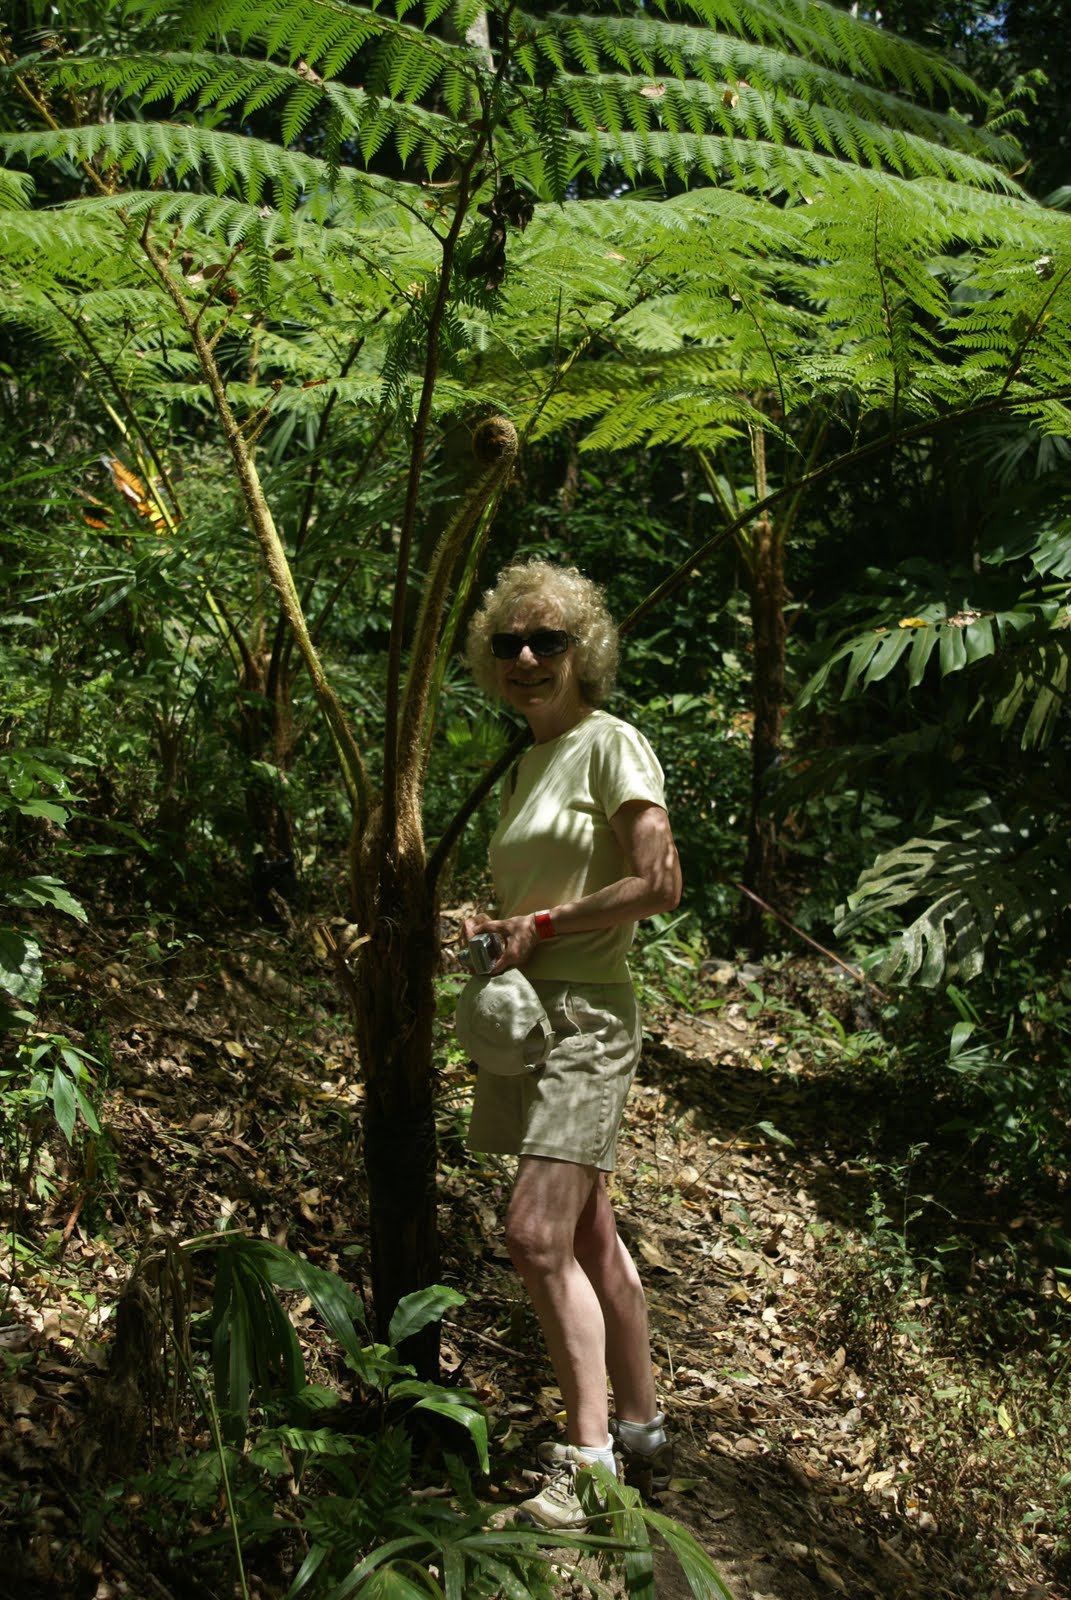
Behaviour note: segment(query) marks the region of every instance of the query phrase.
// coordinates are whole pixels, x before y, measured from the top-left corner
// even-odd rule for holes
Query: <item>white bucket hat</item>
[[[542,1065],[554,1043],[554,1035],[548,1016],[532,985],[519,969],[511,968],[499,974],[472,976],[459,996],[455,1014],[455,1033],[460,1043],[479,1067],[497,1075],[512,1076],[529,1073]]]

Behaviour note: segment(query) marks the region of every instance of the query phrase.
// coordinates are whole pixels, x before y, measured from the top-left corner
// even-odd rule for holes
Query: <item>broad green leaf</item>
[[[366,1595],[371,1593],[370,1580],[380,1567],[390,1562],[405,1551],[420,1547],[425,1542],[423,1538],[407,1535],[386,1542],[367,1555],[342,1581],[327,1592],[323,1600],[344,1600],[360,1591]]]
[[[469,1434],[475,1444],[481,1469],[485,1474],[490,1471],[488,1447],[488,1430],[486,1418],[481,1412],[466,1404],[440,1397],[424,1397],[418,1401],[414,1409],[433,1412],[460,1424]],[[392,1388],[392,1396],[397,1392]]]
[[[932,653],[938,643],[937,630],[931,625],[915,630],[911,646],[909,662],[909,687],[917,687],[921,682]]]
[[[443,1546],[441,1561],[445,1600],[466,1600],[465,1586],[466,1564],[462,1552],[452,1543],[448,1543]]]
[[[655,1600],[656,1594],[652,1549],[643,1514],[634,1507],[623,1506],[613,1512],[613,1526],[615,1535],[625,1541],[623,1560],[626,1592],[630,1600]]]
[[[1012,829],[988,796],[975,799],[958,818],[936,818],[928,836],[912,839],[881,856],[861,877],[836,925],[840,935],[875,920],[883,927],[885,913],[925,902],[922,909],[869,969],[877,981],[910,981],[933,986],[953,976],[967,982],[981,971],[988,942],[998,929],[1010,943],[1039,937],[1055,907],[1071,898],[1071,850],[1065,829],[1053,828],[1047,816],[1023,813]]]
[[[285,1600],[296,1600],[304,1591],[330,1553],[329,1545],[317,1543],[313,1545],[294,1578],[286,1593]]]
[[[61,827],[65,826],[69,817],[69,810],[59,804],[41,799],[28,800],[30,801],[16,802],[13,807],[23,815],[42,818],[52,822]]]
[[[94,1106],[77,1083],[74,1087],[77,1104],[83,1118],[87,1125],[94,1134],[99,1134],[101,1130]]]
[[[441,1320],[446,1311],[464,1303],[464,1296],[452,1289],[441,1285],[433,1285],[402,1298],[395,1309],[388,1330],[388,1339],[395,1348],[430,1324]]]
[[[950,1039],[950,1054],[958,1054],[977,1029],[973,1022],[965,1021],[959,1021],[954,1025]]]
[[[98,1058],[84,1051],[77,1050],[68,1043],[59,1043],[60,1054],[76,1082],[87,1074],[87,1062],[97,1066],[101,1064]]]
[[[361,1593],[369,1600],[428,1600],[429,1596],[441,1596],[441,1588],[430,1575],[413,1566],[406,1570],[398,1566],[390,1566],[377,1570],[362,1588]]]
[[[34,1006],[40,996],[43,980],[42,960],[39,946],[12,928],[0,927],[0,988],[6,991],[15,1001]]]
[[[962,628],[953,624],[947,624],[941,629],[940,646],[940,660],[942,675],[947,675],[964,667],[967,662],[967,653]]]
[[[293,1253],[263,1241],[256,1241],[258,1250],[265,1257],[267,1277],[278,1287],[307,1294],[329,1330],[359,1371],[364,1368],[364,1353],[355,1332],[355,1324],[364,1325],[364,1306],[351,1288],[336,1274],[316,1266]]]
[[[212,1316],[212,1359],[216,1402],[220,1412],[225,1435],[233,1439],[244,1436],[252,1380],[253,1358],[250,1327],[243,1286],[236,1271],[234,1253],[225,1246],[217,1252]]]
[[[769,1121],[763,1121],[756,1124],[757,1128],[773,1141],[787,1147],[795,1148],[793,1140]]]
[[[48,906],[71,915],[83,923],[88,921],[87,914],[82,906],[69,892],[59,879],[48,876],[36,876],[17,881],[9,895],[11,903],[23,906]]]
[[[732,1593],[724,1583],[714,1564],[692,1535],[678,1523],[665,1515],[646,1508],[644,1514],[646,1522],[659,1533],[680,1564],[693,1595],[698,1600],[734,1600]]]
[[[964,628],[964,640],[968,662],[972,663],[994,654],[996,649],[996,632],[993,617],[982,615],[970,621]]]
[[[488,1555],[482,1555],[480,1563],[481,1571],[486,1573],[487,1578],[494,1580],[496,1586],[492,1592],[497,1600],[530,1600],[530,1591],[518,1577],[515,1571],[503,1561],[499,1561]],[[508,1551],[511,1545],[515,1545],[516,1533],[505,1547]],[[557,1542],[551,1534],[544,1542]]]
[[[354,1455],[354,1444],[351,1438],[332,1429],[302,1429],[294,1427],[280,1427],[272,1431],[271,1437],[279,1440],[292,1450],[315,1454],[348,1457]]]
[[[77,1114],[77,1102],[74,1083],[58,1065],[53,1074],[52,1083],[52,1099],[56,1120],[68,1143],[72,1143]]]
[[[914,644],[914,635],[912,630],[897,628],[882,639],[875,650],[867,666],[863,682],[868,684],[880,681],[890,673],[901,658]]]

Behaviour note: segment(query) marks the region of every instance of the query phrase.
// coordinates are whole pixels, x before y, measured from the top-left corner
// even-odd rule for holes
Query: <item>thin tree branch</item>
[[[1003,400],[1021,367],[1027,348],[1047,319],[1050,305],[1071,274],[1071,268],[1065,268],[1063,272],[1057,276],[1036,317],[1034,318],[1015,352],[998,398]]]
[[[782,913],[749,888],[734,879],[726,877],[722,880],[742,895],[747,897],[817,951],[839,967],[855,981],[884,1001],[888,997],[868,979],[861,969],[852,966],[807,934]]]
[[[398,544],[386,682],[383,781],[383,840],[386,851],[395,854],[398,814],[399,721],[401,702],[402,657],[411,559],[427,435],[440,361],[440,336],[449,298],[452,267],[461,231],[468,214],[469,184],[484,142],[481,136],[462,169],[451,226],[443,242],[438,287],[427,325],[427,346],[421,392],[411,440],[410,465]]]

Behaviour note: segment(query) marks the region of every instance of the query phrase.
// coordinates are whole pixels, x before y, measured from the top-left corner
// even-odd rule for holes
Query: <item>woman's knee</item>
[[[523,1273],[526,1269],[537,1272],[554,1271],[571,1263],[574,1258],[574,1236],[580,1219],[592,1210],[592,1190],[594,1174],[588,1169],[567,1162],[553,1162],[539,1158],[523,1158],[507,1214],[505,1230],[507,1248],[515,1266]]]
[[[523,1275],[530,1272],[538,1273],[553,1270],[570,1253],[561,1228],[554,1227],[546,1218],[531,1210],[512,1207],[506,1219],[505,1242],[513,1265]]]

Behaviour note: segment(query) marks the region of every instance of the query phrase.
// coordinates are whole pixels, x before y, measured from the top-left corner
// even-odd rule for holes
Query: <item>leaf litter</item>
[[[984,1582],[971,1530],[941,1524],[913,1482],[922,1439],[888,1427],[879,1386],[836,1339],[823,1260],[853,1174],[821,1123],[830,1106],[798,1055],[782,1071],[769,1070],[769,1039],[738,1004],[710,1017],[663,1006],[648,1014],[645,1052],[622,1131],[612,1191],[621,1229],[646,1282],[660,1398],[676,1433],[675,1475],[659,1506],[690,1529],[712,1556],[735,1600],[806,1600],[837,1594],[856,1600],[987,1600],[1016,1596],[1067,1600],[1034,1548],[1009,1542],[989,1553]],[[359,1121],[363,1095],[351,1035],[325,968],[291,950],[273,930],[228,937],[225,956],[189,947],[165,967],[130,964],[99,930],[77,929],[64,970],[73,996],[111,1041],[102,1117],[113,1156],[104,1171],[65,1170],[57,1151],[50,1196],[23,1200],[20,1229],[38,1248],[12,1258],[10,1232],[1,1257],[0,1514],[18,1552],[0,1574],[2,1596],[169,1597],[150,1555],[84,1523],[78,1484],[91,1468],[120,1478],[145,1459],[152,1438],[137,1394],[108,1395],[107,1358],[123,1283],[144,1242],[163,1231],[181,1239],[212,1231],[225,1218],[343,1275],[364,1294]],[[442,1276],[467,1298],[443,1329],[443,1380],[469,1387],[489,1410],[497,1436],[486,1500],[505,1509],[531,1490],[536,1444],[561,1426],[561,1407],[533,1316],[501,1241],[510,1174],[505,1163],[472,1164],[461,1145],[469,1066],[446,1049],[440,1077]],[[306,1301],[290,1308],[311,1375],[331,1373],[336,1358]],[[689,1587],[667,1551],[656,1564],[661,1600],[682,1600]],[[265,1571],[255,1591],[268,1599],[286,1588]]]

